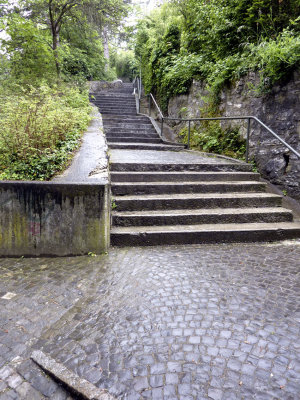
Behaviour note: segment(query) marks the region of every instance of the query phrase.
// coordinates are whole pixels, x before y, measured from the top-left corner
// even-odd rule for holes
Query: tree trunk
[[[52,45],[54,57],[56,67],[57,75],[59,78],[60,76],[60,65],[58,57],[59,38],[59,32],[57,32],[57,29],[54,29],[54,31],[52,31],[53,39],[53,47]]]
[[[109,58],[110,60],[109,49],[108,32],[108,27],[105,25],[103,28],[102,36],[103,38],[103,46],[104,56],[106,60],[105,69],[107,72],[109,65]]]

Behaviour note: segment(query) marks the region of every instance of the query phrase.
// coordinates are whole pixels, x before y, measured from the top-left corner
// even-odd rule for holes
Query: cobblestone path
[[[271,244],[229,244],[111,249],[109,255],[60,259],[25,259],[0,261],[0,304],[1,310],[0,345],[0,399],[66,399],[68,394],[53,381],[49,379],[28,359],[33,349],[40,349],[98,387],[105,388],[118,399],[214,399],[283,399],[296,400],[300,398],[300,240]],[[7,292],[15,294],[10,300],[2,297],[10,297]]]

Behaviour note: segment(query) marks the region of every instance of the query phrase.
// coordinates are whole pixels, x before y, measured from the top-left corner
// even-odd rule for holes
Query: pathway
[[[1,317],[0,346],[0,399],[66,399],[67,394],[53,381],[46,378],[28,358],[33,349],[40,349],[98,387],[105,388],[118,399],[223,399],[299,400],[300,382],[300,276],[299,272],[300,240],[270,244],[244,244],[206,245],[112,249],[108,255],[59,259],[25,259],[0,261],[0,295]],[[16,294],[9,300],[2,297],[8,292]]]

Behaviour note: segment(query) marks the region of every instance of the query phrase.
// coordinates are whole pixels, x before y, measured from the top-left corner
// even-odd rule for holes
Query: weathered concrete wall
[[[95,93],[100,92],[104,90],[115,89],[121,87],[122,87],[122,80],[118,79],[116,80],[111,82],[105,81],[90,81],[89,84],[90,91],[91,93]]]
[[[63,184],[44,182],[21,182],[0,182],[0,256],[29,256],[52,255],[61,256],[87,254],[88,252],[99,253],[106,251],[109,246],[110,206],[109,208],[109,185],[91,184]]]
[[[295,72],[288,81],[277,85],[267,95],[259,95],[253,88],[259,84],[259,74],[251,73],[221,92],[220,116],[254,115],[260,119],[299,152],[300,146],[300,72]],[[300,199],[300,161],[276,139],[269,133],[257,124],[253,124],[251,129],[250,154],[255,160],[262,175],[271,182],[286,190],[292,197]],[[201,109],[204,105],[204,97],[208,95],[203,82],[194,81],[189,94],[171,99],[168,112],[170,117],[180,116],[201,117]],[[246,135],[246,124],[241,124],[241,135]]]

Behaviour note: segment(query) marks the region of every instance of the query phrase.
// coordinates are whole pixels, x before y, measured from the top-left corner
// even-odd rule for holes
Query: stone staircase
[[[99,108],[103,116],[104,127],[111,152],[111,161],[110,165],[113,202],[111,238],[112,245],[121,246],[230,242],[269,241],[300,237],[300,224],[293,221],[293,215],[291,211],[282,207],[282,197],[266,192],[266,185],[259,180],[259,174],[251,172],[251,165],[240,162],[183,150],[179,146],[165,144],[158,135],[147,117],[137,115],[131,86],[124,85],[123,91],[116,91],[95,96],[94,102]],[[182,150],[178,153],[170,150]]]
[[[111,149],[157,150],[180,150],[184,146],[164,143],[156,131],[150,120],[147,116],[138,116],[137,114],[135,97],[133,95],[133,88],[132,84],[123,84],[123,88],[116,89],[100,93],[99,95],[94,94],[92,101],[99,109],[103,118],[103,124],[108,144]]]

